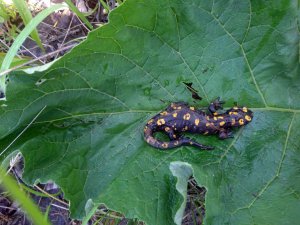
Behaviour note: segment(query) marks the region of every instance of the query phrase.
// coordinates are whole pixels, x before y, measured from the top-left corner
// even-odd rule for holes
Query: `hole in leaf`
[[[187,197],[187,202],[184,215],[183,218],[182,225],[196,224],[199,225],[203,224],[203,222],[205,214],[205,201],[206,189],[207,188],[198,186],[197,182],[196,181],[193,177],[191,177],[188,182]]]
[[[34,84],[38,86],[42,84],[46,81],[48,80],[46,79],[41,79],[39,80]]]
[[[186,86],[188,90],[192,93],[192,98],[198,100],[202,100],[202,97],[198,95],[198,91],[192,87],[192,85],[193,83],[182,82],[186,85]]]
[[[0,99],[5,98],[5,94],[1,91],[0,92]]]

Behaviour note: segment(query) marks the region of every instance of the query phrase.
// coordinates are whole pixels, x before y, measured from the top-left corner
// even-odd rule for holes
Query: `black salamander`
[[[251,122],[253,115],[252,111],[245,107],[234,107],[220,114],[216,110],[223,109],[222,104],[225,103],[218,98],[208,106],[208,114],[203,111],[190,106],[184,102],[177,102],[170,105],[164,110],[149,120],[144,129],[144,138],[147,143],[156,148],[163,149],[164,150],[186,145],[195,146],[204,150],[210,150],[214,147],[203,145],[187,137],[182,136],[183,132],[195,133],[199,134],[210,135],[214,134],[218,135],[220,139],[224,139],[233,137],[231,130],[234,127],[241,127]],[[158,140],[154,137],[154,132],[165,132],[171,140],[167,142]]]

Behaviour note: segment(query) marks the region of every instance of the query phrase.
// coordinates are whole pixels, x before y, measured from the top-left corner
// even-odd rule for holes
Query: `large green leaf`
[[[56,62],[46,71],[29,74],[22,72],[11,74],[7,92],[7,101],[2,103],[0,110],[0,135],[2,148],[8,145],[29,123],[33,122],[9,149],[20,149],[25,157],[25,178],[28,182],[53,180],[62,187],[71,204],[72,216],[83,217],[86,202],[90,199],[98,203],[103,202],[110,208],[123,212],[127,217],[137,217],[152,225],[180,223],[182,213],[183,191],[182,183],[186,178],[185,171],[193,171],[197,182],[208,189],[206,197],[206,224],[297,224],[300,218],[300,142],[299,138],[300,114],[299,31],[299,6],[297,1],[233,1],[127,0],[124,4],[110,14],[110,23],[90,33],[86,41]],[[234,139],[221,141],[214,137],[193,136],[204,144],[214,145],[216,149],[208,152],[189,147],[183,147],[168,151],[160,151],[147,145],[142,138],[143,126],[149,118],[162,109],[171,101],[186,101],[192,103],[191,95],[182,82],[191,82],[203,98],[202,107],[219,95],[226,101],[229,108],[235,101],[254,109],[255,114],[252,123],[236,131]],[[170,163],[176,161],[178,168]],[[37,119],[32,121],[39,112]]]

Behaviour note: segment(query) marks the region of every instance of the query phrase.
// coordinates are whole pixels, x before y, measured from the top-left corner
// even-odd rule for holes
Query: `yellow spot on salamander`
[[[206,127],[209,127],[210,125],[210,123],[206,123]]]
[[[239,108],[235,106],[235,107],[232,108],[235,110],[237,110]]]
[[[181,130],[183,131],[187,131],[188,130],[188,126],[186,126]]]
[[[177,113],[173,113],[173,117],[176,118],[177,117]]]
[[[168,142],[167,144],[166,142],[162,144],[163,149],[164,148],[168,148]]]
[[[225,125],[225,121],[222,121],[218,124],[221,126]]]
[[[251,121],[253,119],[248,115],[246,115],[245,118],[247,121]]]
[[[149,137],[146,139],[146,142],[150,144],[154,144],[155,142],[155,140],[153,138]]]
[[[177,107],[175,103],[173,103],[172,102],[171,107],[176,110],[177,109],[181,109],[181,107]]]
[[[152,119],[150,119],[147,124],[151,124],[154,120]]]
[[[218,119],[224,119],[224,117],[222,116],[218,116]]]
[[[244,125],[244,120],[243,119],[239,119],[239,125]]]
[[[164,115],[164,116],[168,114],[166,111],[164,111],[160,113],[160,115]]]
[[[157,121],[157,125],[160,125],[158,126],[165,124],[165,120],[163,119],[158,119]]]
[[[214,112],[213,115],[216,116],[218,115],[218,112]]]
[[[179,106],[177,107],[175,103],[172,103],[171,106],[174,110],[179,109],[181,109],[181,106]]]
[[[195,108],[191,106],[190,108],[193,112],[195,109]]]
[[[189,120],[191,115],[188,113],[186,113],[183,117],[184,120]]]
[[[198,118],[196,119],[195,120],[195,125],[198,126],[200,121]]]
[[[171,130],[170,129],[169,127],[165,127],[165,131],[167,132]]]
[[[238,113],[236,112],[231,112],[233,111],[229,112],[229,116],[230,115],[234,114],[232,115],[238,115]]]
[[[214,116],[213,118],[216,122],[217,119],[218,118]]]
[[[245,107],[242,108],[243,112],[248,112],[248,109]]]

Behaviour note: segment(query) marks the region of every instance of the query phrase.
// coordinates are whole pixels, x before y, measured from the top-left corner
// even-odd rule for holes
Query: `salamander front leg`
[[[219,135],[219,139],[223,140],[229,138],[234,138],[234,137],[232,133],[232,131],[224,129],[222,129],[221,131],[220,129]]]
[[[210,104],[208,108],[209,112],[213,115],[217,115],[217,110],[222,109],[223,109],[223,105],[225,102],[220,100],[220,97],[218,97],[211,103]]]

